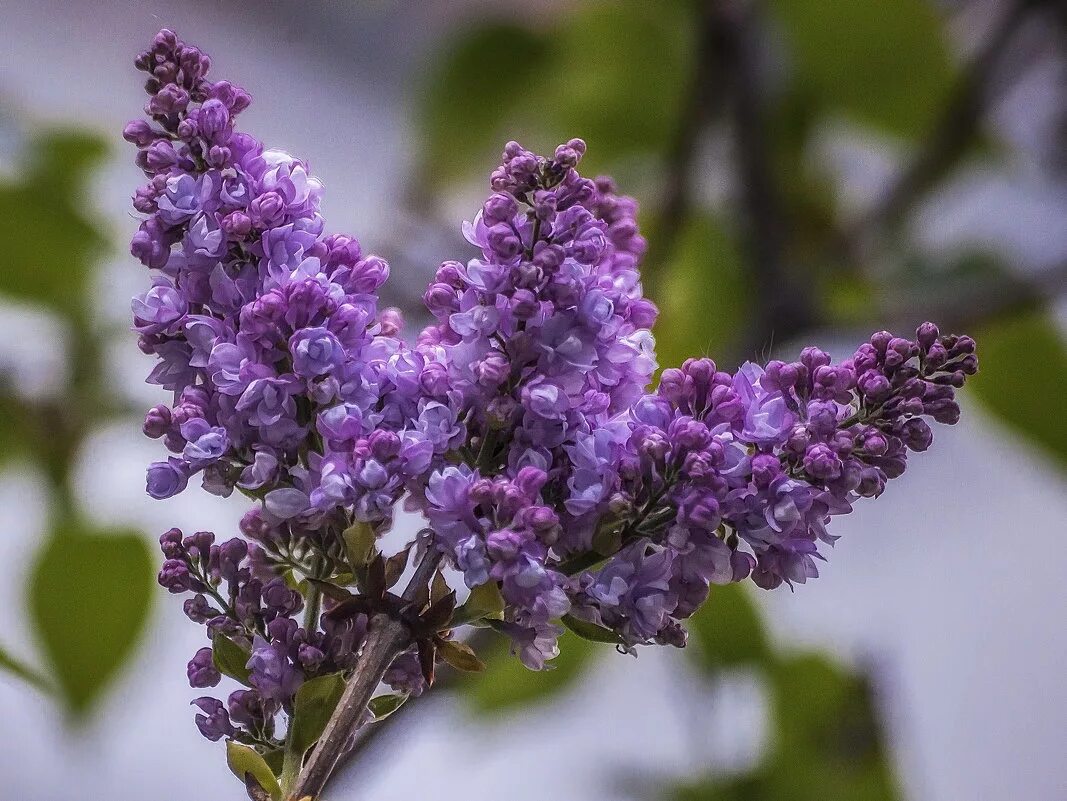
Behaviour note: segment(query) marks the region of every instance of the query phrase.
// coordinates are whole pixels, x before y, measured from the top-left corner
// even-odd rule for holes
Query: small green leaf
[[[772,658],[766,635],[760,617],[749,590],[740,583],[711,587],[708,599],[688,621],[691,643],[687,651],[707,673],[714,674],[722,669],[762,663]]]
[[[465,602],[457,608],[451,619],[451,623],[456,626],[486,617],[499,615],[504,610],[504,602],[498,586],[495,581],[489,581],[472,589]]]
[[[368,707],[376,721],[381,721],[388,717],[400,708],[408,699],[407,694],[389,694],[375,697],[369,702]]]
[[[893,801],[899,797],[869,683],[863,675],[852,673],[821,655],[812,653],[784,657],[773,665],[770,674],[775,730],[772,739],[774,745],[766,767],[766,792],[759,797],[794,801],[823,801],[827,799],[861,799],[865,801]]]
[[[559,640],[560,655],[547,664],[552,668],[534,672],[525,667],[518,658],[510,653],[509,641],[503,637],[495,638],[482,654],[487,668],[483,672],[469,675],[460,687],[468,704],[476,713],[488,715],[514,711],[528,705],[546,702],[559,695],[575,684],[600,650],[597,646],[570,633],[564,633]]]
[[[302,754],[318,740],[335,709],[344,691],[345,681],[342,673],[333,673],[305,681],[298,690],[295,697],[290,746],[296,753]]]
[[[79,716],[86,713],[130,656],[143,631],[151,605],[153,565],[146,542],[140,535],[130,532],[98,533],[69,522],[51,533],[39,553],[31,574],[28,603],[36,634],[70,712]]]
[[[104,248],[105,240],[91,220],[85,217],[84,210],[92,207],[85,202],[83,184],[89,170],[106,152],[101,139],[78,131],[52,131],[36,140],[22,176],[15,182],[0,181],[0,242],[5,243],[0,260],[0,293],[48,306],[76,320],[83,319],[86,307],[85,296],[93,264]]]
[[[1011,428],[1059,460],[1061,465],[1067,465],[1067,425],[1056,424],[1049,416],[1053,411],[1062,407],[1067,396],[1067,343],[1055,324],[1045,312],[1035,311],[1008,320],[992,322],[974,333],[978,346],[980,369],[963,392],[973,391],[986,407]]]
[[[213,660],[215,666],[221,673],[234,679],[245,685],[250,686],[249,678],[250,674],[247,664],[251,656],[250,652],[223,634],[217,633],[212,640]]]
[[[281,801],[281,790],[275,775],[263,757],[254,749],[231,740],[226,742],[227,758],[227,763],[230,769],[242,782],[246,782],[250,775],[275,801]]]
[[[345,530],[342,534],[350,564],[354,571],[358,572],[369,564],[376,554],[376,535],[373,527],[368,524],[357,522]]]
[[[437,654],[448,664],[458,670],[469,672],[479,672],[485,670],[485,665],[470,646],[465,643],[453,640],[440,640],[437,644]]]
[[[617,633],[599,625],[568,614],[560,618],[563,625],[583,639],[588,641],[612,644],[620,644],[624,642]]]
[[[853,120],[909,139],[927,133],[951,89],[953,74],[944,25],[932,3],[922,0],[776,0],[770,5],[781,23],[786,45],[794,57],[793,71],[809,103],[842,113]]]

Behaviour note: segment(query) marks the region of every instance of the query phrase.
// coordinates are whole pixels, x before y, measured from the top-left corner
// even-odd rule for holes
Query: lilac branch
[[[411,634],[405,623],[386,613],[379,613],[370,618],[366,640],[355,669],[334,712],[331,716],[318,743],[301,770],[287,798],[297,801],[307,798],[317,798],[331,775],[366,711],[369,702],[389,666],[411,641]],[[421,597],[441,558],[439,551],[431,549],[425,553],[402,596],[404,601],[412,603]]]

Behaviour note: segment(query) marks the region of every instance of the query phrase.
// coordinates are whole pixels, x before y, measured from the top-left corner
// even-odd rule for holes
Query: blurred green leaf
[[[1010,320],[992,322],[974,333],[978,346],[980,370],[968,386],[984,405],[1013,429],[1047,451],[1067,465],[1067,427],[1055,419],[1056,410],[1061,409],[1067,396],[1067,344],[1054,322],[1042,311],[1032,311]]]
[[[281,799],[281,790],[276,777],[261,754],[249,747],[230,740],[226,742],[227,762],[230,769],[242,782],[246,782],[249,775],[276,801]]]
[[[547,702],[573,685],[591,663],[598,647],[570,633],[564,633],[559,640],[560,655],[548,663],[553,668],[535,672],[525,667],[516,656],[511,655],[509,643],[504,637],[495,638],[482,655],[487,667],[483,672],[466,676],[459,686],[471,708],[479,714],[496,714],[518,710],[527,705]]]
[[[795,801],[824,801],[831,798],[846,801],[891,801],[899,796],[881,734],[881,728],[873,705],[871,688],[865,677],[852,674],[819,654],[801,654],[779,659],[771,668],[769,674],[774,715],[774,728],[772,752],[765,769],[765,798]]]
[[[680,235],[674,256],[662,269],[662,275],[657,281],[661,314],[655,330],[660,367],[680,366],[687,357],[704,355],[713,356],[726,352],[742,332],[752,304],[737,243],[721,222],[709,215],[689,220]]]
[[[213,662],[217,670],[249,687],[250,670],[246,667],[251,654],[224,634],[218,632],[212,639]]]
[[[26,168],[17,181],[0,184],[0,242],[4,243],[0,260],[0,293],[54,308],[76,321],[86,318],[88,281],[93,263],[103,250],[105,241],[86,213],[83,185],[88,170],[97,163],[105,151],[100,138],[83,133],[70,131],[47,134],[36,140]]]
[[[759,612],[747,587],[739,583],[712,587],[708,599],[688,621],[692,649],[686,649],[704,670],[713,675],[725,668],[768,663],[772,657]]]
[[[951,88],[953,74],[941,20],[929,0],[774,0],[772,4],[788,47],[794,55],[796,78],[811,101],[856,121],[909,139],[927,132]]]
[[[553,38],[553,69],[539,87],[544,91],[536,104],[553,138],[552,145],[578,135],[589,143],[589,154],[583,162],[583,171],[590,175],[635,154],[661,154],[675,134],[694,56],[693,17],[686,4],[635,0],[585,4],[567,17]]]
[[[422,93],[421,123],[426,139],[426,163],[424,174],[432,181],[439,184],[464,174],[476,164],[495,164],[506,141],[515,135],[508,130],[508,117],[541,77],[550,49],[550,36],[510,22],[494,21],[467,31],[451,42],[450,48],[432,68],[428,84]]]
[[[40,552],[31,575],[28,604],[36,633],[69,710],[77,716],[87,712],[130,655],[144,628],[152,600],[152,560],[146,543],[139,534],[123,532],[98,533],[69,523],[52,533]]]
[[[6,388],[0,388],[0,465],[34,454],[34,429],[26,402],[5,392]]]
[[[338,703],[345,689],[345,681],[342,673],[335,673],[306,680],[297,691],[294,702],[294,716],[292,720],[292,732],[289,747],[296,753],[301,755],[318,740]]]

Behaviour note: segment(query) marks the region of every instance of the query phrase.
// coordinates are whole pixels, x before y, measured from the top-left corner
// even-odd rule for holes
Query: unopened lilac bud
[[[212,648],[205,648],[199,649],[187,666],[187,676],[190,686],[194,688],[204,688],[216,686],[221,680],[221,674],[214,665]]]
[[[931,322],[924,322],[916,329],[916,339],[919,344],[924,350],[928,350],[935,343],[939,336],[939,331],[937,326]]]
[[[159,539],[161,551],[166,559],[182,559],[185,555],[185,549],[182,543],[182,533],[180,529],[176,528],[172,528],[162,534]]]
[[[507,222],[513,219],[519,210],[516,200],[512,195],[504,193],[494,193],[485,203],[483,207],[483,215],[488,224],[500,222]]]

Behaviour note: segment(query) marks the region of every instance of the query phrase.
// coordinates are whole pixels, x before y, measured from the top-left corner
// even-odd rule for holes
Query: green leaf
[[[470,29],[451,41],[449,48],[429,71],[429,79],[422,94],[421,125],[426,141],[426,168],[422,173],[435,182],[442,183],[467,173],[476,166],[496,163],[505,142],[516,135],[508,127],[508,118],[516,107],[543,78],[543,71],[550,52],[551,35],[509,22],[495,21]]]
[[[1054,322],[1043,311],[1032,311],[1012,319],[995,321],[973,333],[978,344],[979,373],[970,380],[964,393],[973,392],[987,408],[1011,428],[1067,466],[1067,426],[1055,422],[1051,415],[1063,406],[1067,391],[1067,344]]]
[[[809,102],[839,113],[858,123],[871,126],[911,140],[927,132],[951,89],[953,72],[945,34],[945,25],[929,0],[776,0],[771,3],[794,59],[793,72]]]
[[[245,685],[250,686],[249,678],[250,674],[247,664],[251,656],[250,652],[222,633],[217,633],[212,640],[213,658],[214,665],[221,673],[234,679]]]
[[[660,367],[679,367],[688,357],[724,354],[745,330],[751,306],[751,300],[742,260],[734,237],[720,221],[709,216],[690,218],[680,234],[675,253],[668,264],[662,266],[663,274],[656,284],[662,289],[658,301],[662,310],[655,329]]]
[[[568,614],[561,618],[562,624],[579,637],[587,641],[612,644],[620,644],[624,641],[617,633],[596,624]]]
[[[12,674],[45,693],[50,693],[54,690],[46,678],[33,668],[16,658],[0,646],[0,669]]]
[[[829,798],[861,801],[892,801],[900,796],[887,756],[887,751],[872,699],[871,687],[864,676],[851,673],[823,656],[816,654],[801,654],[779,660],[770,672],[774,713],[773,750],[766,768],[767,791],[763,798],[797,801],[824,801]]]
[[[696,611],[687,624],[690,634],[690,648],[685,649],[704,671],[713,675],[725,668],[764,663],[772,659],[771,653],[758,610],[755,605],[749,589],[740,583],[721,586],[712,585],[708,600]]]
[[[295,696],[291,738],[289,747],[301,755],[317,741],[334,711],[344,691],[345,681],[342,673],[334,673],[304,681]]]
[[[589,154],[583,161],[583,173],[594,174],[633,156],[660,156],[676,134],[695,49],[693,18],[681,4],[635,0],[620,0],[580,5],[575,12],[567,16],[553,38],[552,69],[539,84],[541,94],[533,103],[550,140],[543,144],[550,147],[573,136],[581,136],[589,145]]]
[[[281,801],[281,790],[275,775],[261,755],[252,748],[233,741],[229,739],[226,744],[227,756],[227,763],[231,771],[244,783],[250,775],[267,792],[274,801]]]
[[[22,176],[17,181],[0,183],[0,241],[3,245],[0,261],[0,293],[46,306],[65,314],[75,321],[84,321],[86,314],[85,302],[92,266],[104,249],[105,241],[95,225],[83,213],[86,206],[82,185],[89,168],[99,161],[104,152],[102,141],[97,137],[74,131],[55,131],[36,140]]]
[[[355,523],[343,532],[343,539],[351,567],[356,571],[366,567],[374,557],[376,553],[376,535],[373,527],[365,523]]]
[[[39,553],[31,575],[28,591],[28,605],[36,634],[68,709],[77,716],[86,713],[130,656],[144,629],[152,601],[153,563],[146,543],[140,535],[130,532],[97,533],[73,523],[54,530]]]
[[[381,721],[388,717],[400,708],[408,699],[407,694],[389,694],[375,697],[369,702],[368,707],[376,721]]]
[[[561,694],[575,684],[600,648],[570,633],[564,633],[559,640],[560,654],[548,664],[550,669],[539,671],[528,670],[511,652],[507,638],[495,638],[482,655],[487,667],[485,671],[471,675],[459,686],[472,710],[478,714],[489,715],[515,711],[527,705],[543,703]]]
[[[462,642],[451,640],[439,640],[437,644],[437,654],[448,664],[458,670],[469,672],[479,672],[485,670],[485,665],[470,646]]]
[[[472,589],[465,602],[457,608],[451,619],[451,623],[456,626],[474,621],[484,617],[500,615],[504,608],[504,602],[498,586],[495,581],[489,581]]]

